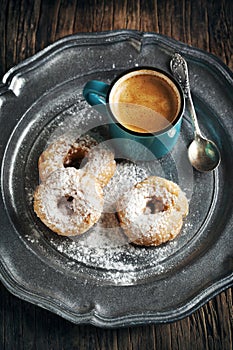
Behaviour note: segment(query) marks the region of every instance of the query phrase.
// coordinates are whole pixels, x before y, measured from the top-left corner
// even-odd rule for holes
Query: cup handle
[[[87,82],[83,90],[83,95],[87,102],[92,106],[102,104],[106,105],[106,99],[107,93],[109,89],[109,85],[101,81],[96,80],[92,80],[88,82]]]

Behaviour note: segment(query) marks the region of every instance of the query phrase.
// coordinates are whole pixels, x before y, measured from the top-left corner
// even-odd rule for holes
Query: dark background
[[[90,1],[60,1],[38,0],[33,1],[25,0],[0,0],[0,77],[15,64],[32,55],[56,40],[70,34],[81,32],[88,32],[123,29],[135,29],[143,31],[151,31],[163,34],[216,55],[231,69],[233,69],[233,1],[229,0],[222,1],[218,0],[163,0],[145,1],[141,0],[125,1]],[[75,325],[43,309],[23,301],[12,295],[0,283],[0,350],[13,350],[28,349],[39,350],[106,349],[116,350],[157,349],[167,350],[184,349],[232,349],[232,328],[233,323],[232,290],[229,289],[219,294],[190,316],[171,324],[157,325],[149,325],[110,330],[106,330],[86,325]]]

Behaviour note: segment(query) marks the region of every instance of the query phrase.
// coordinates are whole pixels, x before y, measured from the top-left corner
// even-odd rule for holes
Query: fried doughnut
[[[44,181],[50,174],[58,169],[69,167],[74,167],[78,169],[83,161],[86,161],[85,170],[93,174],[100,183],[102,187],[106,186],[116,170],[116,163],[114,159],[114,154],[109,149],[97,144],[97,141],[88,135],[79,137],[74,143],[71,143],[70,139],[67,135],[60,138],[49,146],[41,155],[38,162],[39,174],[40,180]]]
[[[111,151],[100,144],[92,148],[89,152],[87,156],[88,160],[86,164],[83,169],[88,172],[89,172],[95,176],[97,180],[100,184],[102,188],[106,186],[114,174],[116,169],[116,163],[114,158],[114,154]]]
[[[156,176],[152,176],[137,184],[122,196],[117,203],[117,208],[118,216],[121,226],[131,242],[138,245],[149,246],[156,246],[173,239],[177,236],[181,229],[183,222],[183,218],[188,215],[189,206],[185,195],[177,184],[171,181]]]
[[[93,175],[82,170],[69,167],[52,172],[48,178],[38,186],[34,194],[34,211],[44,224],[59,235],[70,236],[80,235],[86,231],[97,222],[101,215],[103,207],[103,192],[100,185]]]
[[[72,167],[79,168],[82,161],[87,155],[91,148],[97,145],[97,141],[88,135],[81,136],[74,142],[71,141],[71,135],[64,135],[59,138],[54,142],[40,155],[38,163],[39,172],[39,176],[41,181],[45,181],[50,174],[56,170],[68,167]]]

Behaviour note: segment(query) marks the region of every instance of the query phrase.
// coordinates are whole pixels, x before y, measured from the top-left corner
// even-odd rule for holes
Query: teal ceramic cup
[[[177,82],[167,73],[159,69],[151,67],[138,67],[126,71],[121,74],[109,85],[104,82],[96,80],[92,80],[86,83],[83,90],[84,99],[92,106],[104,105],[104,109],[108,117],[110,136],[113,142],[114,147],[120,149],[121,156],[134,160],[149,160],[155,158],[160,158],[170,152],[176,143],[179,136],[185,104],[184,96],[181,88]]]

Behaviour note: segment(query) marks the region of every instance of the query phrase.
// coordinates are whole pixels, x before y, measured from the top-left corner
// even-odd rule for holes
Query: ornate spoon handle
[[[191,95],[190,88],[188,69],[187,63],[183,57],[179,54],[175,53],[172,58],[170,63],[170,67],[172,72],[174,76],[181,86],[188,103],[187,104],[191,116],[193,121],[196,136],[202,136],[198,123],[197,118]]]
[[[183,90],[185,97],[187,98],[190,92],[189,76],[188,71],[187,63],[181,55],[177,53],[175,53],[172,58],[170,65],[171,70],[174,76],[181,86]]]

